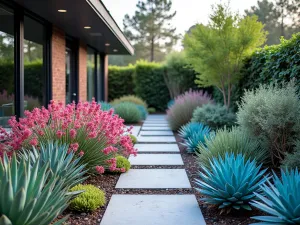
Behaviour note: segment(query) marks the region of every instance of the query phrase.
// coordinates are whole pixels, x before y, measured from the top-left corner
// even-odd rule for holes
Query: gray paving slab
[[[117,183],[116,188],[139,189],[160,189],[171,188],[169,189],[176,188],[192,188],[188,178],[185,169],[131,169],[126,173],[122,173]]]
[[[168,124],[168,121],[162,120],[145,120],[144,122],[144,126],[146,124],[153,124],[157,123],[164,124]]]
[[[172,131],[141,131],[140,134],[140,136],[174,136],[174,135]]]
[[[157,123],[153,124],[143,124],[143,127],[169,127],[169,124],[161,123]]]
[[[149,127],[145,126],[147,127],[142,127],[141,130],[146,131],[170,131],[172,130],[168,127]]]
[[[176,143],[176,140],[174,136],[138,136],[137,139],[139,143]]]
[[[206,225],[205,221],[198,204],[195,195],[113,195],[109,203],[100,225]]]
[[[179,148],[177,144],[137,144],[134,146],[138,151],[139,153],[148,152],[180,152]]]
[[[136,156],[130,156],[129,159],[131,165],[184,165],[182,158],[180,154],[139,154]]]
[[[131,131],[133,135],[137,137],[140,131],[141,127],[142,126],[133,126],[133,129]],[[131,126],[126,126],[129,127]]]

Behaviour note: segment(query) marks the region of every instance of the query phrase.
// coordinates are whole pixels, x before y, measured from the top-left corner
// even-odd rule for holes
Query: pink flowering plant
[[[36,108],[31,111],[25,111],[25,118],[20,118],[18,122],[14,116],[8,121],[12,129],[12,133],[8,133],[2,128],[0,128],[0,156],[5,152],[9,154],[22,148],[30,149],[31,146],[38,146],[50,140],[57,141],[60,143],[67,143],[69,146],[69,152],[73,152],[82,157],[80,161],[82,164],[86,164],[90,172],[104,173],[105,170],[116,171],[123,169],[116,167],[116,153],[125,155],[136,154],[136,151],[129,136],[124,133],[131,133],[131,128],[126,128],[123,119],[113,113],[113,109],[106,111],[101,111],[101,105],[96,103],[93,99],[92,103],[86,102],[80,102],[76,105],[75,103],[65,105],[51,101],[47,109],[43,107],[42,109]]]

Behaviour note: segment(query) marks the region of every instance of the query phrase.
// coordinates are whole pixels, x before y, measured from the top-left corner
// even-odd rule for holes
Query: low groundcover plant
[[[118,152],[122,151],[125,155],[136,154],[136,151],[129,136],[124,134],[124,131],[129,132],[131,128],[127,129],[124,124],[124,120],[117,115],[115,115],[113,110],[105,111],[101,111],[101,105],[96,103],[94,100],[91,102],[82,102],[65,105],[51,101],[47,109],[43,107],[41,109],[36,108],[32,111],[25,111],[25,118],[20,118],[18,122],[15,116],[8,120],[13,132],[8,133],[2,128],[0,128],[0,157],[5,152],[10,156],[13,152],[23,148],[30,149],[30,146],[38,146],[51,140],[56,141],[59,143],[69,145],[69,152],[74,151],[77,156],[81,156],[80,163],[85,164],[89,172],[95,172],[102,173],[107,169],[114,171],[119,170],[116,166],[116,162],[115,157]]]

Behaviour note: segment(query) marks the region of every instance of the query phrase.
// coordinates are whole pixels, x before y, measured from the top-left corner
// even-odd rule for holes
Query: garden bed
[[[63,216],[69,215],[69,219],[68,219],[66,224],[71,225],[93,225],[100,224],[100,222],[102,218],[112,195],[113,194],[115,194],[115,187],[117,182],[120,175],[121,174],[111,173],[106,173],[106,174],[94,176],[89,177],[84,183],[86,184],[90,184],[94,185],[98,187],[105,192],[106,196],[106,204],[105,206],[98,209],[91,213],[77,213],[72,211],[66,210],[63,214]]]
[[[226,215],[227,214],[220,215],[220,211],[218,208],[207,205],[200,199],[204,197],[193,188],[197,187],[194,182],[195,180],[199,178],[198,174],[199,168],[196,158],[195,154],[190,154],[186,152],[185,147],[180,144],[181,138],[175,133],[176,142],[178,143],[186,171],[193,189],[190,193],[195,194],[203,215],[205,219],[207,225],[225,224],[228,225],[247,225],[256,221],[249,218],[252,216],[257,215],[261,215],[262,213],[255,210],[249,212],[245,212],[244,214],[239,211],[234,214],[234,213]]]

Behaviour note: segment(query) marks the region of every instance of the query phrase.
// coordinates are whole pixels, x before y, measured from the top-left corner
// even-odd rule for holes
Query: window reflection
[[[95,54],[93,50],[92,49],[88,49],[88,53],[87,70],[87,100],[90,101],[95,97]]]
[[[7,122],[10,117],[15,114],[14,109],[14,35],[13,37],[14,31],[14,17],[13,12],[9,9],[5,7],[0,4],[0,22],[1,20],[0,27],[0,125],[6,127],[7,127]]]
[[[45,30],[44,25],[40,23],[26,16],[25,15],[24,22],[24,84],[24,106],[25,110],[31,110],[36,107],[40,107],[45,104],[45,83],[46,75],[44,72],[43,63],[43,54],[45,39]]]

